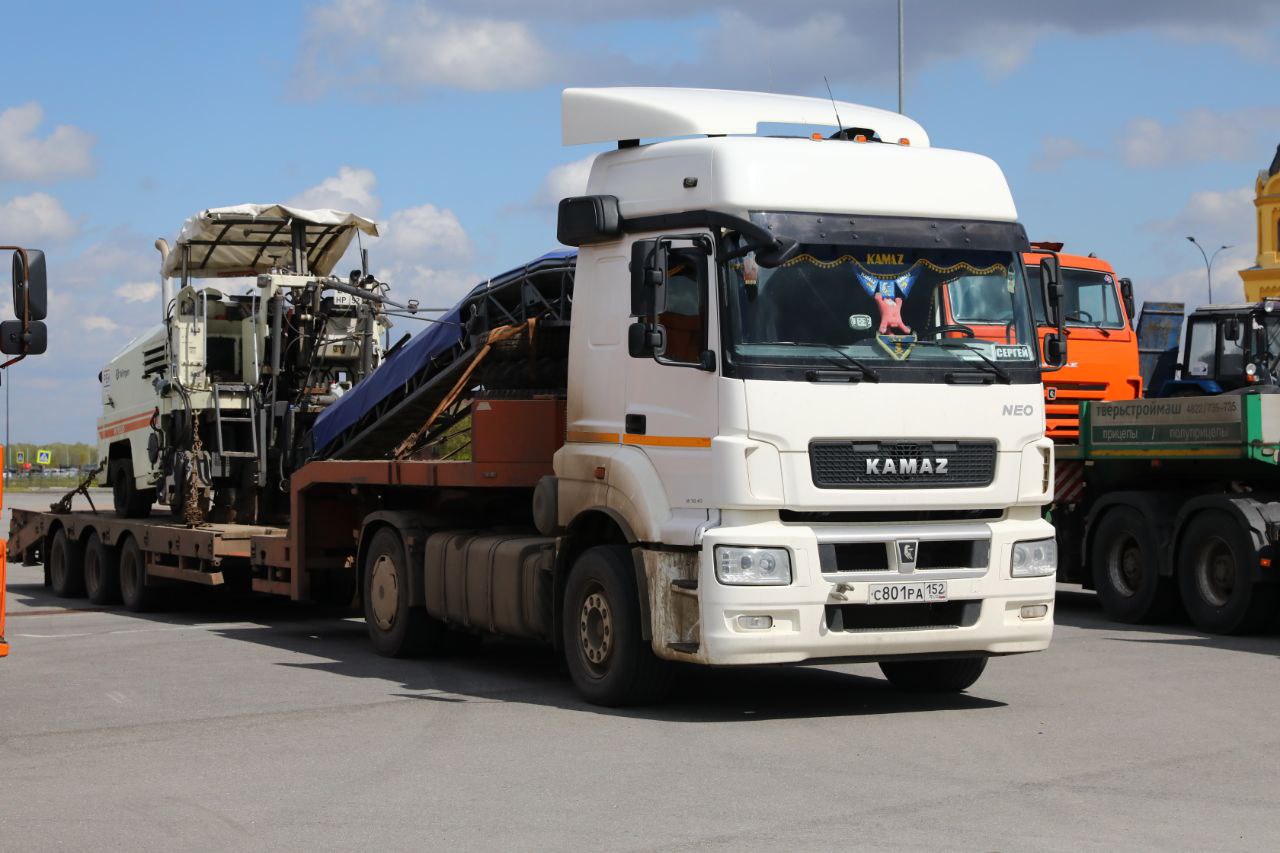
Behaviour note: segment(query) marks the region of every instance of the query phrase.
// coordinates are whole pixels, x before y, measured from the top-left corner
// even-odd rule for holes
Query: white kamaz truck
[[[358,231],[377,236],[376,224],[354,214],[331,210],[304,210],[281,205],[241,205],[204,210],[184,222],[173,250],[160,238],[162,323],[130,343],[100,372],[103,412],[98,424],[99,458],[107,460],[106,481],[112,487],[116,512],[125,518],[147,517],[157,499],[181,519],[253,523],[280,515],[289,474],[298,463],[296,441],[323,408],[380,364],[388,321],[383,309],[386,287],[362,270],[341,281],[329,275]],[[211,285],[197,286],[204,279],[232,280],[244,293],[225,293]],[[177,294],[171,293],[170,280],[178,280]]]
[[[15,512],[10,547],[29,561],[44,559],[55,591],[151,608],[165,583],[231,584],[292,598],[359,601],[373,645],[384,655],[447,651],[451,631],[534,637],[562,650],[577,689],[590,701],[612,706],[659,696],[674,663],[701,665],[873,661],[902,688],[955,691],[972,685],[990,657],[1045,649],[1052,635],[1056,554],[1053,528],[1040,516],[1054,481],[1052,444],[1047,440],[1036,330],[1022,257],[1028,243],[1001,170],[985,156],[932,148],[922,127],[901,115],[847,103],[744,92],[627,88],[566,90],[563,97],[564,143],[618,143],[594,160],[586,195],[561,201],[558,237],[569,246],[485,281],[316,416],[298,445],[308,460],[288,477],[288,526],[180,525],[76,513]],[[184,445],[162,421],[153,453],[133,447],[118,468],[139,489],[175,480],[165,454]],[[1051,255],[1040,270],[1049,315],[1059,321],[1057,268]],[[119,411],[148,440],[154,401]],[[183,290],[177,314],[204,323],[206,300]],[[246,315],[283,330],[278,313],[254,302]],[[168,396],[159,415],[185,414],[187,401]],[[162,336],[153,342],[155,371],[169,364]],[[215,410],[213,378],[194,409]],[[1050,335],[1046,360],[1061,362],[1061,344]],[[134,376],[113,375],[107,396]],[[947,320],[959,316],[982,319],[978,328]],[[281,349],[246,330],[269,354]]]

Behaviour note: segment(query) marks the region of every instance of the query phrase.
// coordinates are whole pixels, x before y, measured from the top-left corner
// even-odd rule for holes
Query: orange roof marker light
[[[903,137],[898,140],[899,145],[910,146],[910,139],[906,137]]]
[[[867,142],[867,137],[862,134],[858,134],[854,136],[854,141],[858,143],[863,143]]]
[[[819,132],[815,132],[811,134],[811,139],[815,141],[820,141],[823,139],[823,135]]]

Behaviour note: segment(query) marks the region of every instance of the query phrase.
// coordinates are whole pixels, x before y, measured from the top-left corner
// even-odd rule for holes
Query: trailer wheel
[[[579,694],[590,703],[610,707],[650,703],[662,698],[669,687],[672,673],[670,663],[657,658],[641,633],[641,614],[631,552],[627,546],[596,546],[583,552],[574,563],[567,580],[563,610],[562,637],[568,669]]]
[[[84,573],[86,592],[90,601],[96,604],[111,604],[117,602],[120,596],[119,579],[119,568],[116,550],[106,545],[96,531],[90,533],[84,545]]]
[[[1119,622],[1136,623],[1168,617],[1176,604],[1174,587],[1171,582],[1159,576],[1159,549],[1152,530],[1141,512],[1129,506],[1114,506],[1104,514],[1094,533],[1091,552],[1091,561],[1094,584],[1101,607],[1109,618]]]
[[[392,527],[383,527],[372,536],[366,556],[362,592],[364,613],[369,636],[378,654],[390,657],[404,657],[431,652],[439,648],[445,630],[442,623],[430,616],[424,609],[410,606],[410,570],[401,535]]]
[[[144,556],[134,537],[128,536],[119,549],[119,563],[118,568],[119,584],[122,602],[127,609],[134,612],[144,612],[151,609],[155,606],[158,596],[155,589],[147,587],[145,581],[145,563]]]
[[[67,536],[65,528],[60,527],[53,535],[49,550],[48,565],[51,589],[57,597],[68,598],[84,595],[84,561],[83,549],[80,543],[73,541]]]
[[[156,497],[156,489],[137,489],[131,459],[117,459],[112,465],[114,469],[111,474],[113,501],[116,514],[123,518],[145,518],[149,516]]]
[[[1249,536],[1234,517],[1224,511],[1210,510],[1196,515],[1187,526],[1183,538],[1178,568],[1179,582],[1185,606],[1195,626],[1207,632],[1221,634],[1242,633],[1257,630],[1275,612],[1280,592],[1275,586],[1255,583],[1253,569],[1258,555]]]
[[[962,692],[974,684],[985,670],[987,658],[983,656],[927,660],[898,660],[880,661],[879,667],[887,679],[895,688],[907,692],[944,692],[951,693]]]

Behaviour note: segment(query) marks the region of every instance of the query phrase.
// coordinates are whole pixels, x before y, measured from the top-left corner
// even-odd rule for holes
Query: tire
[[[881,661],[878,665],[888,681],[899,690],[916,693],[956,693],[964,691],[975,683],[985,670],[987,660],[986,656],[926,660],[903,660]]]
[[[1171,578],[1163,578],[1159,576],[1160,552],[1156,538],[1144,515],[1134,507],[1119,505],[1108,510],[1097,524],[1092,539],[1090,558],[1094,585],[1100,605],[1108,618],[1125,624],[1168,618],[1176,608],[1176,588]]]
[[[641,632],[641,616],[632,551],[627,546],[597,546],[584,551],[573,564],[565,589],[562,629],[564,652],[570,674],[578,693],[590,704],[611,707],[651,703],[661,699],[671,686],[672,664],[656,657]]]
[[[158,600],[158,594],[156,590],[147,586],[145,582],[145,557],[133,536],[128,536],[119,548],[118,577],[122,603],[129,610],[135,612],[145,612],[154,608]]]
[[[60,527],[54,534],[49,548],[48,563],[50,585],[55,595],[62,598],[80,597],[84,595],[84,572],[83,549],[80,543],[73,541],[67,536],[65,528]]]
[[[363,608],[369,637],[376,651],[386,657],[406,657],[440,651],[445,632],[445,626],[421,608],[410,606],[410,568],[400,533],[392,527],[383,527],[374,534],[366,554],[362,585]]]
[[[84,576],[86,593],[91,603],[103,605],[117,603],[120,598],[118,557],[116,549],[108,546],[103,542],[97,532],[90,532],[84,546]]]
[[[1209,510],[1197,514],[1186,527],[1181,540],[1178,570],[1178,580],[1186,610],[1196,627],[1209,633],[1222,634],[1244,633],[1258,630],[1276,611],[1280,589],[1273,585],[1256,583],[1253,570],[1257,563],[1257,552],[1248,533],[1234,516],[1222,510]]]
[[[155,489],[137,489],[134,478],[132,460],[126,458],[114,462],[111,478],[114,509],[118,516],[124,518],[145,518],[149,516],[156,497]]]

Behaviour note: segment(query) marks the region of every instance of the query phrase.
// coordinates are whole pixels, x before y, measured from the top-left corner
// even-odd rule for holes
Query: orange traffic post
[[[6,574],[7,552],[7,540],[0,538],[0,658],[8,655],[9,647],[5,639],[4,628],[5,624]],[[3,511],[3,494],[4,448],[0,445],[0,511]]]

